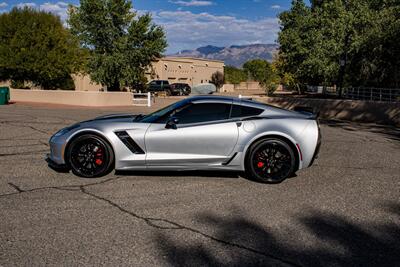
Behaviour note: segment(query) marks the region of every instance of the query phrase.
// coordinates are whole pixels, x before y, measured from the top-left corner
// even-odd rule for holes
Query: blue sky
[[[290,7],[290,0],[152,0],[133,0],[133,7],[140,14],[145,12],[149,12],[153,15],[154,21],[165,29],[169,45],[166,53],[173,53],[185,49],[192,49],[209,44],[219,46],[239,45],[257,43],[275,43],[279,29],[279,22],[276,15]],[[79,5],[79,1],[75,0],[46,1],[26,0],[0,0],[0,12],[5,12],[14,6],[22,6],[26,5],[48,11],[58,15],[64,20],[66,19],[66,11],[68,4]]]

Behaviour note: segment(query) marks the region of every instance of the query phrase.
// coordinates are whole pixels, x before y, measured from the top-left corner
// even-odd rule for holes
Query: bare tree
[[[216,72],[212,74],[211,80],[210,82],[216,86],[217,90],[218,93],[220,89],[223,86],[224,82],[224,74],[222,72],[218,71],[216,71]]]

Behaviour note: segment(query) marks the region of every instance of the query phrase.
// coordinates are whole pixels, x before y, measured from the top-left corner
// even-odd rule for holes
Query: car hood
[[[124,114],[113,114],[105,115],[97,117],[94,119],[92,120],[107,120],[124,119],[128,119],[132,120],[139,115],[135,115],[127,113],[122,113]]]
[[[80,122],[80,124],[84,124],[96,122],[102,123],[100,122],[133,122],[136,117],[140,115],[128,114],[129,113],[124,114],[126,113],[122,114],[112,114],[100,116],[90,120]]]

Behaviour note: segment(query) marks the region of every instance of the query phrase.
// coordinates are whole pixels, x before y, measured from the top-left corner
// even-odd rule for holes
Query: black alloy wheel
[[[246,169],[250,176],[261,182],[270,183],[280,183],[295,172],[296,160],[293,149],[285,142],[279,139],[274,139],[264,139],[257,142],[250,148],[249,155],[247,158]]]
[[[107,174],[112,170],[112,166],[114,161],[114,154],[110,145],[105,141],[101,138],[95,135],[87,134],[78,137],[72,141],[68,148],[69,163],[73,173],[78,176],[88,178],[99,177],[103,176]]]

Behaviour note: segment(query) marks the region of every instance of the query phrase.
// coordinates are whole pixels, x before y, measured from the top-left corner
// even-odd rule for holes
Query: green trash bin
[[[4,105],[8,103],[10,99],[10,92],[9,87],[0,87],[0,105]]]

